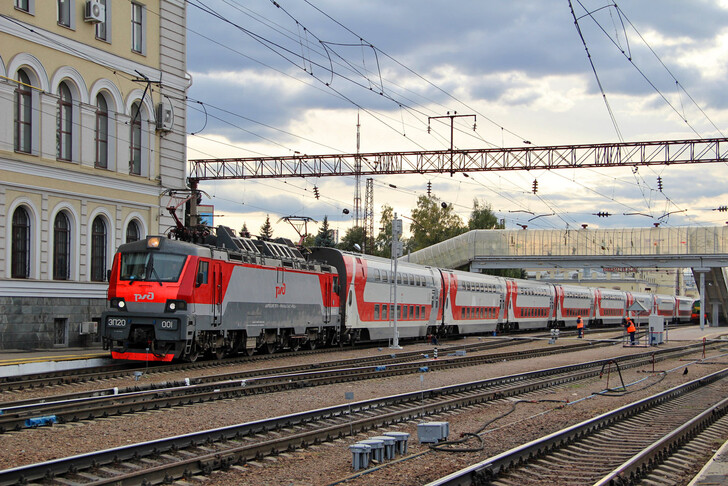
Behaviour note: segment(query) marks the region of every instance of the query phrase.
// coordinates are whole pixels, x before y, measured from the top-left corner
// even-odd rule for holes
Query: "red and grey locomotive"
[[[338,275],[329,265],[307,261],[288,240],[268,241],[237,237],[230,229],[220,226],[215,235],[207,235],[202,243],[193,243],[155,236],[120,246],[113,262],[108,292],[109,308],[102,316],[103,343],[116,359],[167,361],[181,358],[194,361],[202,353],[220,358],[227,354],[260,350],[271,352],[281,347],[296,349],[303,345],[314,346],[320,342],[332,342],[339,333]]]

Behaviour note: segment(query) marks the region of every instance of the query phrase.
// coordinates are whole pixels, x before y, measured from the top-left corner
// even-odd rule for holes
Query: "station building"
[[[105,306],[108,274],[116,248],[123,243],[166,232],[174,223],[164,208],[170,204],[169,190],[184,189],[186,170],[186,115],[185,96],[191,80],[186,71],[186,9],[184,0],[12,0],[0,4],[0,337],[0,349],[24,349],[82,345],[92,336],[93,324]]]

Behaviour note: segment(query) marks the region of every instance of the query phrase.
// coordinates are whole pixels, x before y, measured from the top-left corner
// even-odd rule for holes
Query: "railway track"
[[[422,353],[414,352],[365,358],[341,360],[310,365],[299,365],[270,369],[230,373],[196,378],[188,381],[150,385],[144,389],[137,387],[124,390],[113,388],[4,403],[0,404],[0,433],[47,425],[97,419],[103,417],[188,405],[210,401],[337,383],[478,365],[488,363],[530,358],[573,351],[591,347],[612,345],[608,342],[593,344],[585,342],[526,351],[456,357],[447,357],[437,360],[422,360]],[[491,349],[499,343],[479,343],[466,346],[470,350],[480,351]]]
[[[340,348],[319,348],[312,350],[301,350],[294,352],[233,357],[220,360],[199,361],[192,363],[178,363],[170,364],[127,362],[116,362],[105,365],[91,367],[44,372],[31,374],[0,377],[0,393],[10,391],[31,389],[128,377],[134,377],[134,372],[141,371],[151,374],[160,374],[188,370],[213,369],[217,367],[296,356],[314,355],[340,351]],[[358,349],[352,347],[348,349]]]
[[[133,377],[135,372],[142,371],[149,374],[161,374],[189,370],[212,369],[217,367],[261,361],[330,353],[354,349],[364,349],[376,347],[376,343],[353,346],[320,348],[312,350],[300,350],[293,352],[285,352],[270,354],[258,354],[251,356],[240,356],[190,363],[177,363],[171,364],[124,362],[83,368],[44,372],[31,374],[0,377],[0,393],[22,390],[33,389],[129,377]],[[456,344],[457,338],[449,342],[443,342],[440,348],[444,353],[480,345],[481,343],[473,345]],[[528,342],[530,338],[518,337],[501,337],[498,341],[506,341],[501,346],[517,342]],[[560,332],[562,337],[575,335],[575,331],[568,330]],[[609,331],[611,328],[600,328],[599,331]],[[549,337],[547,333],[539,337]],[[491,344],[492,347],[498,347],[498,344]],[[400,356],[408,353],[396,353]]]
[[[701,444],[705,456],[710,457],[707,450],[705,436],[725,434],[728,429],[727,369],[723,370],[617,409],[510,450],[433,482],[427,486],[447,486],[480,484],[498,486],[510,486],[527,484],[592,485],[596,486],[634,484],[651,475],[656,484],[666,484],[664,480],[669,472],[669,466],[661,466],[669,457],[675,462],[674,452],[680,450],[694,454]],[[700,440],[693,440],[704,430],[706,435]],[[712,431],[705,430],[714,423]]]
[[[319,348],[312,350],[301,350],[294,352],[287,352],[234,357],[217,360],[202,361],[191,363],[178,363],[170,364],[126,362],[90,367],[12,376],[0,377],[0,393],[12,391],[31,389],[128,377],[133,377],[135,372],[142,371],[147,374],[162,374],[188,370],[213,369],[218,367],[277,359],[338,352],[342,350],[365,349],[375,347],[374,345],[361,345],[342,348]],[[497,347],[504,346],[517,342],[528,342],[528,339],[511,339],[505,338],[496,342],[469,344],[461,344],[445,343],[439,348],[446,352],[454,351],[460,349],[476,349],[483,346]],[[422,354],[417,352],[396,353],[400,356]],[[379,359],[386,360],[390,355],[383,355]]]
[[[605,365],[612,359],[591,362],[399,395],[326,408],[138,444],[0,471],[0,485],[21,484],[32,482],[43,484],[157,484],[229,467],[269,455],[297,449],[428,415],[437,414],[556,386],[563,386],[598,376]],[[644,366],[653,360],[652,352],[648,355],[632,356],[620,360],[620,367]],[[688,346],[680,351],[686,353],[695,350],[695,346]]]

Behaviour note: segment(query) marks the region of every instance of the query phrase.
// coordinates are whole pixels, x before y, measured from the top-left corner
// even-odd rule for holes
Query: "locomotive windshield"
[[[179,278],[187,257],[184,255],[154,252],[139,252],[135,253],[126,253],[121,255],[121,259],[120,280],[145,281],[176,282]]]

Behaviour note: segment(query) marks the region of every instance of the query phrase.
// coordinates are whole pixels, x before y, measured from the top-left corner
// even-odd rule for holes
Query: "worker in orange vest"
[[[635,338],[636,328],[634,324],[631,319],[628,317],[626,319],[627,334],[628,333],[630,337],[630,344],[633,345],[635,344]]]
[[[583,321],[580,315],[578,317],[577,315],[576,326],[578,335],[578,339],[583,337],[583,328],[584,326]]]

